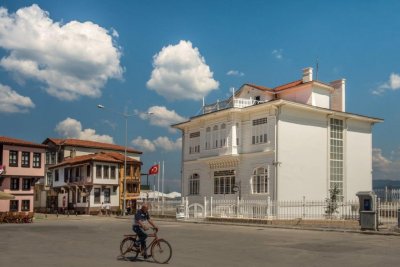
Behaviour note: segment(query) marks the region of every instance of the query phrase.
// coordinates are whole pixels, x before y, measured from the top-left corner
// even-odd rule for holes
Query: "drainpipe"
[[[185,142],[185,138],[184,129],[182,129],[182,142],[181,159],[181,197],[184,197],[184,171],[183,173],[184,167],[184,160]]]

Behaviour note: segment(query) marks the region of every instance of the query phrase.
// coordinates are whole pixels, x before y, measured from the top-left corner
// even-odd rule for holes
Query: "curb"
[[[351,233],[370,235],[396,236],[400,236],[400,232],[384,231],[380,231],[358,230],[351,229],[335,228],[331,228],[309,227],[298,227],[294,226],[274,225],[256,224],[246,223],[224,222],[216,222],[203,220],[203,221],[197,220],[199,221],[181,220],[162,218],[154,218],[154,220],[159,221],[166,221],[182,223],[203,224],[226,225],[239,226],[265,228],[277,229],[300,230],[315,231],[328,232]]]

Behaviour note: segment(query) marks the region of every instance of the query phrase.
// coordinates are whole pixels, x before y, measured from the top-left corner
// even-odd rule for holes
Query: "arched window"
[[[197,173],[193,173],[195,174],[190,175],[189,180],[189,194],[192,195],[199,195],[199,191],[200,179],[198,174]]]
[[[252,193],[255,194],[261,194],[268,193],[268,184],[269,180],[268,173],[268,169],[267,169],[263,167],[258,167],[260,168],[256,168],[253,172],[253,175],[251,179],[252,189]]]

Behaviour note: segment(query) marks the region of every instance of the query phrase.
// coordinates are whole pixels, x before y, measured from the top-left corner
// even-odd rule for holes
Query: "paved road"
[[[348,266],[399,266],[400,260],[399,252],[400,242],[400,237],[394,236],[366,235],[351,233],[343,233],[277,229],[270,228],[167,222],[159,221],[160,235],[169,241],[173,247],[173,256],[168,266],[194,267],[199,266],[238,266],[242,267],[253,266],[333,266],[337,267]],[[74,217],[69,219],[49,220],[38,220],[32,224],[0,225],[0,266],[16,267],[29,266],[75,267],[84,266],[143,266],[147,267],[160,266],[151,260],[131,262],[118,258],[119,250],[119,242],[123,234],[130,231],[130,221],[112,218],[94,217]]]

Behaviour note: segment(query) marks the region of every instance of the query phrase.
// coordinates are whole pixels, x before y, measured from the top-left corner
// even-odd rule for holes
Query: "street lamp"
[[[126,207],[126,181],[127,163],[127,140],[128,122],[128,118],[131,117],[138,115],[139,114],[133,113],[134,114],[129,114],[125,112],[123,113],[115,111],[111,109],[105,107],[104,105],[99,104],[96,106],[100,109],[105,109],[122,116],[125,118],[125,141],[124,160],[124,170],[123,189],[123,208],[122,215],[125,215]],[[152,113],[148,112],[144,114],[150,115],[154,114]]]

